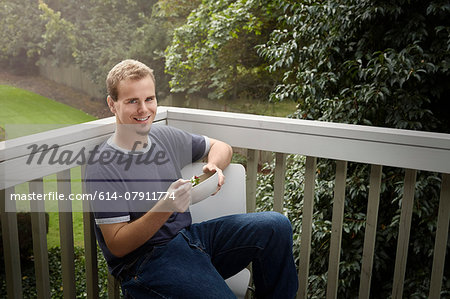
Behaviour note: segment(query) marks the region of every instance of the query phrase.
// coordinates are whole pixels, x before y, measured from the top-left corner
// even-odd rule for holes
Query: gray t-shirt
[[[202,158],[209,152],[209,141],[207,137],[188,133],[172,127],[160,125],[152,125],[148,138],[148,143],[144,150],[139,152],[133,152],[122,149],[113,143],[111,138],[100,146],[88,164],[86,171],[86,184],[88,193],[94,195],[91,205],[96,221],[95,231],[98,242],[108,264],[111,274],[117,277],[125,265],[133,261],[139,256],[149,251],[153,246],[167,243],[182,229],[188,227],[191,223],[191,216],[189,212],[181,213],[173,213],[166,222],[155,235],[139,248],[121,258],[114,256],[107,247],[98,224],[129,222],[136,220],[147,212],[167,190],[171,183],[181,178],[181,169],[185,166]]]

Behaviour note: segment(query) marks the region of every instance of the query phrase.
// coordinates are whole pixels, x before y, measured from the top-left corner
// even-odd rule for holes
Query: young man
[[[223,217],[198,224],[192,224],[188,208],[191,201],[191,181],[181,179],[181,168],[204,157],[208,160],[203,172],[217,172],[219,176],[218,191],[225,181],[222,171],[230,163],[232,151],[230,146],[218,140],[185,132],[168,126],[152,125],[157,109],[155,82],[152,70],[136,60],[125,60],[113,67],[107,76],[108,106],[116,118],[116,130],[109,140],[100,146],[93,163],[87,167],[87,186],[89,192],[102,198],[92,202],[96,223],[96,236],[112,275],[120,280],[125,297],[134,298],[231,298],[235,297],[223,280],[237,273],[252,262],[257,298],[293,298],[297,290],[297,276],[292,254],[292,230],[289,220],[278,213],[256,213]]]

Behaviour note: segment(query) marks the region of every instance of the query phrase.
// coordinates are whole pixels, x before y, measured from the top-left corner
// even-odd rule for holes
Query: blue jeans
[[[237,273],[252,262],[256,298],[295,298],[298,286],[297,273],[292,254],[292,229],[289,220],[284,216],[275,212],[256,213],[226,216],[197,224],[181,231],[168,243],[162,246],[157,246],[145,255],[139,258],[130,271],[122,281],[122,290],[127,298],[236,298],[223,280]]]

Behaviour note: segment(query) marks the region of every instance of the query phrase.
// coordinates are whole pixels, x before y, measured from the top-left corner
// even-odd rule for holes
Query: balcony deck
[[[274,210],[281,212],[283,207],[286,154],[298,154],[306,156],[305,186],[299,272],[299,287],[298,298],[307,298],[309,263],[311,248],[313,201],[317,158],[326,158],[336,160],[336,177],[334,195],[331,244],[329,258],[327,298],[336,298],[337,294],[347,166],[348,162],[370,164],[371,168],[367,218],[361,270],[359,298],[369,298],[377,223],[378,207],[382,168],[386,166],[405,168],[404,190],[392,292],[392,298],[402,298],[407,259],[416,176],[418,170],[441,173],[442,181],[429,298],[440,298],[449,230],[450,206],[450,134],[442,134],[290,119],[264,116],[169,107],[159,107],[156,122],[172,126],[225,141],[234,147],[247,149],[247,212],[253,212],[255,208],[257,161],[260,151],[276,152],[274,195]],[[69,150],[74,152],[89,151],[110,136],[114,129],[114,117],[19,138],[0,143],[0,187],[1,215],[8,298],[22,298],[22,292],[17,223],[14,205],[5,206],[9,194],[14,192],[15,185],[28,182],[30,191],[43,192],[43,176],[57,173],[59,193],[70,194],[70,170],[80,162],[48,164],[51,155],[46,155],[43,162],[25,166],[30,154],[29,146],[33,144],[40,146],[57,144],[60,151]],[[59,204],[62,259],[62,268],[65,299],[75,297],[75,285],[73,255],[72,220],[70,201],[69,205]],[[33,237],[38,298],[50,298],[49,271],[45,230],[45,218],[43,213],[32,213]],[[94,223],[87,204],[83,202],[86,261],[86,275],[88,298],[98,298],[96,246],[93,230]],[[117,283],[110,278],[110,298],[118,297]],[[35,201],[34,205],[43,204]]]

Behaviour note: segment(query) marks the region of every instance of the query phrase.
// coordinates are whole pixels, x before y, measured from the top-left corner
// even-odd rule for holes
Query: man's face
[[[147,135],[149,131],[156,114],[157,108],[157,103],[155,91],[155,85],[150,76],[144,78],[139,80],[124,80],[118,83],[118,97],[117,101],[114,101],[108,96],[108,104],[111,111],[115,114],[117,125],[123,125],[141,135]]]

